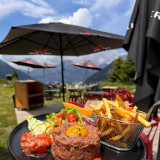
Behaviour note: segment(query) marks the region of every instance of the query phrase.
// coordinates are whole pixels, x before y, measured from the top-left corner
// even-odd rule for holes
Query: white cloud
[[[53,17],[48,17],[42,18],[40,22],[38,23],[47,23],[55,21],[57,21],[68,24],[78,25],[86,27],[90,27],[92,24],[92,16],[88,10],[89,9],[83,8],[78,9],[75,13],[74,11],[73,15],[66,18],[63,18],[57,19]]]
[[[74,15],[67,18],[61,19],[60,21],[64,23],[78,25],[82,26],[89,27],[92,25],[92,16],[89,12],[88,9],[84,8],[81,8],[76,12],[72,14]]]
[[[30,1],[24,0],[0,0],[0,19],[2,19],[9,15],[10,14],[12,14],[16,12],[19,12],[24,15],[27,16],[38,18],[41,18],[47,15],[50,15],[54,13],[54,10],[43,0],[34,0]]]
[[[46,18],[42,18],[39,22],[40,23],[45,23],[54,22],[54,18],[52,17],[44,17]]]

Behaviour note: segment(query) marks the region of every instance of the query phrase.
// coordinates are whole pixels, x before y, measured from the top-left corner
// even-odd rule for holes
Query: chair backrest
[[[117,94],[121,97],[123,101],[128,101],[129,103],[133,103],[134,99],[134,97],[132,93],[128,90],[125,88],[119,88],[114,92]]]
[[[154,123],[151,123],[151,128],[147,135],[149,136],[149,140],[152,141],[153,141],[155,135],[158,128],[158,122],[155,121]],[[153,131],[155,132],[152,132]],[[151,135],[151,133],[152,133],[152,134]]]

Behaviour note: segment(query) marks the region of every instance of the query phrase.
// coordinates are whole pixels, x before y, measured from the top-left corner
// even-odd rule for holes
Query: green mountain
[[[0,61],[0,78],[5,79],[6,79],[6,74],[12,74],[14,72],[15,68],[12,67],[6,63],[1,60]],[[17,70],[16,69],[17,74],[18,72],[19,78],[20,79],[22,80],[27,79],[27,75],[21,71]]]
[[[113,69],[113,62],[111,63],[102,69],[103,70],[98,71],[92,75],[88,78],[87,78],[86,82],[87,84],[91,83],[95,83],[101,81],[106,81],[107,79],[108,74],[109,70]]]

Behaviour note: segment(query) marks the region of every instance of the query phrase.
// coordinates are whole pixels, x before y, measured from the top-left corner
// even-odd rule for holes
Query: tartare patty
[[[52,152],[51,150],[53,157],[57,160],[92,160],[97,157],[98,157],[100,150],[100,135],[101,133],[99,129],[98,128],[91,125],[86,124],[81,125],[76,123],[67,123],[63,124],[59,127],[55,129],[52,133],[53,139],[51,146],[52,146]],[[75,128],[77,132],[73,133],[72,133]]]

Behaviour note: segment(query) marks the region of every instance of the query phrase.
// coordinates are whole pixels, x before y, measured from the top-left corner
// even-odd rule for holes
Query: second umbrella
[[[42,65],[30,58],[26,58],[23,60],[14,60],[10,62],[17,64],[18,65],[28,66],[28,80],[29,78],[29,67],[36,68],[44,68],[44,66]]]
[[[88,69],[99,70],[101,70],[101,68],[96,65],[91,61],[90,60],[86,60],[84,61],[73,63],[74,66],[77,66],[82,68],[86,68],[85,76],[84,79],[84,83],[86,81],[87,77],[87,73]]]

